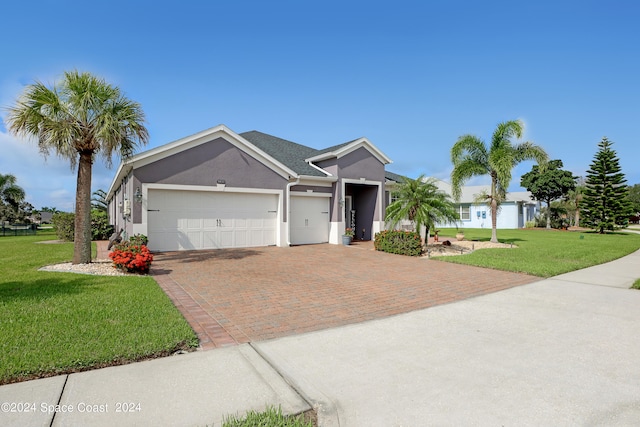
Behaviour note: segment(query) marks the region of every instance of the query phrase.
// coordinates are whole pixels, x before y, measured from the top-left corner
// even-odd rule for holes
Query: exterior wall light
[[[143,195],[142,195],[140,187],[137,187],[134,195],[134,199],[137,203],[141,204],[142,203]]]

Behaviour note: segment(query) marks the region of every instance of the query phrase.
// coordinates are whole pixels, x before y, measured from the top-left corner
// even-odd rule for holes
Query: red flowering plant
[[[113,261],[114,267],[127,272],[144,274],[148,273],[153,260],[153,256],[145,244],[135,244],[129,241],[125,241],[115,246],[113,251],[108,255]]]

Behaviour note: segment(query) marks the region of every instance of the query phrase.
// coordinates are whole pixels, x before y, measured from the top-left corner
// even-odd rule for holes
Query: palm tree
[[[7,128],[17,136],[36,138],[41,152],[46,156],[52,151],[58,155],[69,160],[73,169],[78,164],[77,176],[73,264],[89,263],[91,259],[91,176],[94,157],[101,156],[110,168],[113,153],[117,152],[122,159],[130,156],[139,144],[147,144],[148,132],[144,124],[144,114],[140,105],[126,98],[118,88],[91,74],[72,71],[65,73],[62,81],[50,88],[39,82],[27,86],[15,106],[8,109]]]
[[[91,200],[93,202],[91,203],[92,209],[104,212],[107,212],[108,208],[108,204],[106,200],[107,193],[103,189],[98,189],[91,194],[94,196]]]
[[[25,193],[23,189],[16,184],[16,176],[9,174],[4,175],[0,173],[0,205],[6,204],[8,210],[17,213],[20,203],[25,199]],[[6,215],[2,214],[3,219],[7,219],[14,216],[12,215]]]
[[[0,174],[0,200],[5,203],[13,206],[17,206],[25,197],[25,193],[23,189],[16,184],[17,180],[15,176],[11,174],[5,174],[7,175]]]
[[[510,183],[513,168],[522,161],[529,160],[534,160],[541,164],[547,163],[548,157],[543,148],[530,142],[524,142],[513,145],[510,138],[521,138],[524,125],[520,120],[499,123],[492,136],[491,143],[488,148],[481,139],[473,135],[462,135],[451,149],[451,158],[454,168],[451,174],[452,191],[454,199],[459,200],[462,192],[462,187],[466,181],[475,176],[489,175],[491,179],[490,193],[485,196],[491,208],[492,232],[491,242],[498,242],[496,230],[497,213],[500,203],[506,196],[507,189]]]
[[[458,216],[453,204],[448,195],[437,187],[433,178],[425,179],[424,175],[420,175],[416,180],[404,177],[398,188],[395,192],[396,200],[387,207],[385,219],[394,227],[402,220],[407,219],[411,222],[415,230],[420,232],[422,225],[426,227],[425,243],[428,238],[430,229],[440,222],[456,223]]]

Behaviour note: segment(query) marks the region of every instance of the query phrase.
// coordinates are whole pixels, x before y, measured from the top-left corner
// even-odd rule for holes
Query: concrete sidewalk
[[[295,414],[312,409],[249,345],[245,344],[211,351],[203,351],[119,366],[13,384],[0,387],[0,426],[7,426],[176,426],[221,426],[224,416],[242,414],[249,410],[263,410],[267,405],[280,406],[284,413]]]
[[[386,426],[459,425],[564,426],[583,425],[634,426],[640,424],[640,342],[637,338],[640,321],[640,291],[627,288],[640,274],[640,255],[639,251],[613,262],[491,294],[380,320],[255,344],[256,350],[310,401],[319,406],[319,418],[324,426]]]
[[[637,425],[640,418],[640,340],[636,339],[640,315],[640,291],[627,289],[640,275],[640,251],[606,264],[490,294],[383,319],[273,340],[188,354],[9,385],[0,387],[0,426],[205,425],[220,426],[223,416],[280,405],[285,413],[298,413],[316,407],[320,426],[511,425]]]

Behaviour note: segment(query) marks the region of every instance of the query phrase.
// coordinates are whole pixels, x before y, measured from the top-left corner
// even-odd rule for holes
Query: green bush
[[[52,222],[56,229],[56,234],[58,239],[66,241],[74,241],[74,225],[75,215],[72,213],[59,212],[54,214],[52,218]]]
[[[130,244],[132,245],[136,245],[140,246],[145,245],[145,247],[148,243],[148,237],[142,234],[135,234],[128,239]]]
[[[391,253],[412,256],[419,256],[422,252],[422,243],[420,235],[416,232],[411,232],[395,230],[386,230],[375,234],[374,244],[375,250]]]
[[[97,210],[91,210],[91,228],[92,240],[108,240],[114,231],[114,227],[109,224],[107,213]],[[68,213],[60,212],[53,215],[52,222],[56,229],[57,236],[60,240],[69,241],[74,241],[74,229],[75,213]]]
[[[110,226],[107,212],[94,209],[91,212],[91,224],[92,240],[108,240],[114,231],[114,228],[111,224]]]

